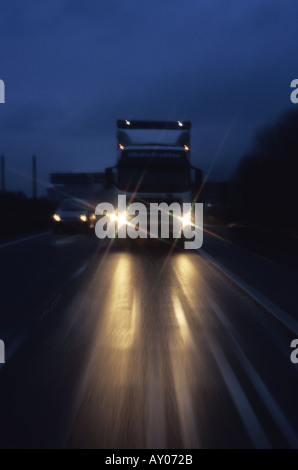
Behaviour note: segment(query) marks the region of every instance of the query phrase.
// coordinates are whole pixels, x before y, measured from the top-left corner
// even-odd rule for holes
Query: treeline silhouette
[[[0,193],[0,238],[16,236],[49,228],[51,220],[51,213],[55,210],[56,204],[44,198],[35,199],[29,198],[22,192],[6,192],[4,193]]]
[[[238,186],[242,202],[242,217],[249,222],[289,229],[298,229],[297,207],[298,197],[298,109],[291,109],[280,116],[274,124],[261,129],[255,137],[251,151],[244,156],[235,174],[234,180]]]

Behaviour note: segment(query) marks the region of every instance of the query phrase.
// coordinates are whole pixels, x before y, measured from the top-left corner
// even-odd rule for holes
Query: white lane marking
[[[172,369],[175,391],[175,395],[177,403],[179,418],[184,446],[187,449],[199,449],[200,445],[198,435],[193,402],[190,388],[188,384],[189,380],[186,373],[185,367],[185,363],[183,359],[183,352],[179,351],[171,355]]]
[[[29,236],[25,238],[18,239],[10,242],[5,243],[0,245],[0,249],[16,245],[20,243],[22,243],[35,239],[44,237],[50,234],[52,232],[44,232],[36,235],[30,236]]]
[[[271,416],[282,433],[286,438],[290,446],[294,449],[298,449],[298,438],[295,432],[282,411],[263,381],[254,368],[241,347],[239,341],[239,336],[232,324],[220,307],[213,301],[210,301],[210,305],[215,313],[218,319],[222,324],[226,330],[236,349],[238,359],[241,363],[253,386],[258,393]]]
[[[227,277],[239,287],[244,291],[275,318],[287,328],[291,331],[297,336],[298,334],[298,322],[294,318],[263,295],[258,291],[241,279],[227,268],[220,263],[211,256],[201,249],[199,252]]]
[[[83,265],[76,271],[75,272],[70,278],[70,280],[73,280],[79,277],[87,268],[89,264],[89,261],[87,262]]]
[[[183,344],[181,348],[171,348],[171,357],[172,371],[179,419],[184,448],[189,449],[197,449],[201,448],[199,439],[196,421],[192,394],[186,369],[185,356],[186,351],[191,350],[194,346],[192,334],[188,324],[186,316],[179,298],[175,295],[173,295],[172,303],[177,323],[179,327],[179,333]]]
[[[57,240],[56,240],[52,242],[52,246],[61,246],[66,244],[70,244],[71,243],[79,237],[76,235],[74,236],[73,236]]]
[[[164,379],[162,369],[162,361],[160,360],[161,354],[160,347],[152,345],[150,349],[149,363],[147,368],[148,372],[148,381],[147,402],[148,418],[147,441],[147,448],[152,449],[165,449],[167,445],[166,438],[165,398]]]
[[[270,449],[271,447],[270,443],[258,419],[253,410],[247,397],[233,371],[221,348],[214,338],[207,334],[206,338],[220,371],[226,385],[242,420],[243,424],[246,429],[251,440],[255,448],[260,449]]]
[[[179,330],[182,338],[185,345],[193,349],[195,349],[192,337],[191,331],[188,324],[182,305],[178,296],[174,294],[173,295],[173,300],[172,298],[173,308],[176,317],[177,323],[179,326]]]

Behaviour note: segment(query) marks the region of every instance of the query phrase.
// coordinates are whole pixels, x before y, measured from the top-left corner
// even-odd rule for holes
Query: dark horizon
[[[50,173],[75,171],[94,172],[115,164],[116,154],[115,123],[118,118],[170,120],[191,120],[193,124],[192,137],[192,157],[194,165],[201,166],[208,180],[224,181],[230,178],[244,153],[249,150],[255,131],[261,126],[269,124],[290,106],[290,85],[297,71],[292,59],[296,56],[296,16],[298,5],[292,2],[257,0],[241,3],[231,0],[205,5],[194,4],[186,6],[175,0],[161,4],[155,0],[150,5],[131,0],[125,3],[114,0],[98,3],[93,0],[86,6],[77,1],[56,1],[41,6],[36,0],[32,0],[23,5],[15,0],[9,2],[4,0],[1,10],[1,59],[0,78],[5,82],[6,102],[0,106],[0,155],[6,155],[7,189],[31,192],[31,159],[33,154],[38,157],[39,195],[48,183]]]

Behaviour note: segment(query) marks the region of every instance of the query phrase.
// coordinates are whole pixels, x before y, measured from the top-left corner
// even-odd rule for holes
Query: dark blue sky
[[[30,190],[31,154],[37,154],[40,180],[46,186],[49,173],[59,171],[99,171],[115,163],[115,122],[117,118],[172,119],[193,120],[192,143],[192,157],[195,164],[202,167],[210,180],[221,180],[229,178],[243,154],[249,148],[252,136],[257,128],[274,120],[279,113],[290,107],[290,83],[298,74],[297,66],[298,38],[297,28],[298,0],[85,0],[51,0],[44,2],[37,0],[2,0],[0,8],[0,77],[6,84],[6,104],[0,104],[0,154],[5,154],[7,159],[7,189]]]

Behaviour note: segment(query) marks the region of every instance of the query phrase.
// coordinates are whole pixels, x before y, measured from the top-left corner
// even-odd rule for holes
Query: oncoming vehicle
[[[72,199],[65,199],[60,205],[56,211],[52,218],[52,227],[54,233],[60,233],[67,230],[78,231],[86,233],[90,233],[92,229],[94,229],[96,218],[94,213],[94,209],[88,202],[80,200]]]
[[[125,196],[128,203],[126,209],[118,207],[117,211],[107,215],[116,226],[115,237],[119,239],[123,238],[120,233],[123,226],[132,226],[135,219],[131,217],[130,210],[132,203],[140,203],[146,210],[138,214],[147,220],[147,230],[141,229],[139,225],[134,227],[139,233],[139,238],[157,238],[161,240],[170,239],[176,243],[178,238],[174,230],[175,220],[180,222],[180,239],[184,238],[185,231],[195,226],[194,213],[194,207],[199,197],[202,185],[202,170],[193,166],[190,157],[190,139],[191,121],[157,121],[117,120],[118,157],[116,165],[106,169],[105,180],[106,188],[111,190],[115,208],[119,205],[116,201],[119,196]],[[164,237],[162,223],[167,216],[169,231]],[[188,213],[182,215],[182,209],[185,204],[191,206]],[[172,207],[176,206],[178,215],[173,213]],[[151,218],[154,212],[157,213],[155,219]]]

